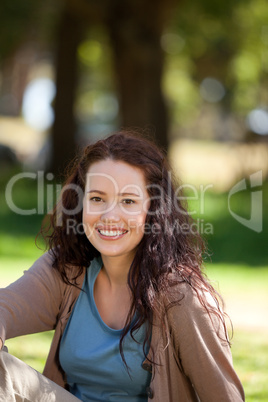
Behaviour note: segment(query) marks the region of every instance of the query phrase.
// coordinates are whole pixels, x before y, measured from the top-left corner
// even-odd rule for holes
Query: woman
[[[59,400],[108,401],[146,401],[150,398],[160,402],[179,401],[244,401],[243,388],[233,368],[227,332],[218,295],[201,272],[203,244],[199,236],[191,230],[191,221],[175,190],[167,162],[160,150],[149,141],[130,133],[120,132],[85,148],[82,156],[76,163],[63,189],[61,199],[55,208],[45,235],[49,241],[49,251],[41,257],[23,277],[0,293],[0,336],[2,340],[24,334],[55,329],[55,333],[44,371],[44,376],[37,374],[39,394],[33,397],[33,387],[31,381],[21,390],[25,381],[12,371],[22,363],[1,351],[1,369],[4,373],[1,388],[4,396],[27,394],[27,400]],[[56,385],[69,389],[69,393]]]

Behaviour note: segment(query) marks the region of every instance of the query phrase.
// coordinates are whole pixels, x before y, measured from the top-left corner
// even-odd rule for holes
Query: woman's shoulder
[[[176,281],[172,281],[170,286],[165,296],[165,304],[167,309],[175,309],[176,314],[180,314],[187,315],[189,312],[192,316],[194,314],[207,313],[214,310],[220,311],[219,308],[219,304],[216,297],[216,292],[214,293],[210,290],[214,288],[207,287],[203,284],[199,284],[191,283],[185,280],[181,279],[177,279]]]
[[[190,308],[193,304],[197,303],[198,298],[197,297],[197,292],[189,283],[184,280],[180,279],[171,282],[169,286],[165,295],[165,302],[166,306],[170,306],[181,308],[179,307],[184,307]]]
[[[49,251],[47,251],[34,261],[32,265],[28,269],[23,272],[23,276],[16,281],[17,285],[26,287],[29,286],[44,286],[49,289],[50,288],[56,289],[54,287],[62,288],[63,284],[61,282],[61,278],[60,274],[53,266],[53,260],[54,262],[53,254]]]
[[[24,274],[28,274],[41,275],[39,274],[45,275],[58,277],[58,273],[57,270],[53,268],[53,264],[54,260],[53,252],[50,250],[43,254],[37,259],[34,262],[30,268],[26,271],[24,271]]]
[[[47,283],[51,283],[56,284],[62,288],[69,286],[63,279],[58,269],[54,268],[55,255],[52,249],[48,251],[41,255],[33,264],[28,270],[24,272],[24,275],[29,276],[27,275],[33,276],[37,279],[42,279],[42,281],[46,281]],[[70,267],[66,267],[66,271],[70,277],[70,282],[72,277],[76,276],[77,267],[73,267],[69,266]],[[76,278],[76,282],[78,282],[78,287],[80,282],[82,283],[83,279],[83,275],[79,275],[81,276]]]
[[[223,339],[225,339],[224,332],[224,327],[225,317],[215,294],[204,287],[199,287],[184,281],[179,281],[173,286],[171,286],[168,292],[165,303],[166,309],[166,316],[171,327],[178,333],[185,333],[185,336],[192,331],[194,332],[201,331],[210,329],[217,333],[221,331]]]

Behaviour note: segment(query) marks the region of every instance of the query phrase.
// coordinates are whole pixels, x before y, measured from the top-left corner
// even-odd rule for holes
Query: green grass
[[[40,372],[44,371],[43,370],[48,353],[53,335],[52,331],[36,334],[27,335],[12,339],[6,341],[5,345],[8,347],[9,352]]]
[[[267,366],[268,356],[268,331],[264,332],[257,332],[253,330],[244,331],[240,330],[236,330],[232,344],[232,350],[234,366],[241,380],[244,387],[247,402],[257,402],[261,401],[266,402],[268,401]]]
[[[36,253],[36,258],[29,258],[25,257],[19,259],[15,257],[11,257],[1,256],[0,258],[1,268],[0,283],[0,287],[4,287],[6,286],[17,279],[22,275],[23,275],[23,271],[29,269],[33,263],[35,259],[37,259],[40,254],[41,256],[41,252],[37,252],[39,253]]]
[[[260,294],[268,295],[267,289],[268,279],[268,266],[262,266],[254,267],[243,264],[210,264],[206,264],[206,272],[208,276],[212,281],[214,286],[220,290],[223,294],[230,294],[235,297],[236,292],[246,294],[250,298],[256,297]]]
[[[253,268],[246,265],[214,264],[208,264],[207,269],[207,274],[211,280],[215,288],[220,291],[226,303],[226,309],[233,323],[233,337],[231,341],[234,366],[244,387],[247,402],[268,401],[267,365],[268,357],[268,294],[267,290],[268,278],[268,266],[258,267]]]

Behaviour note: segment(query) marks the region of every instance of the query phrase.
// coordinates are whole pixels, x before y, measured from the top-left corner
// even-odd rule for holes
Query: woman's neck
[[[129,255],[115,256],[117,257],[106,256],[102,256],[103,265],[102,269],[103,273],[106,277],[109,283],[111,288],[116,288],[126,286],[128,281],[128,275],[130,267],[134,257]]]

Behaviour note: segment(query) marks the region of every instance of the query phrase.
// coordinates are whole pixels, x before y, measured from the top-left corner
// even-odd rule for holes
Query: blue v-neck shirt
[[[146,329],[144,324],[134,335],[137,343],[131,337],[129,332],[124,340],[123,349],[125,358],[130,371],[130,376],[122,360],[119,349],[119,343],[122,331],[110,328],[104,323],[96,307],[93,291],[96,278],[102,266],[102,261],[100,257],[93,260],[85,275],[83,289],[80,293],[64,332],[60,345],[60,363],[67,376],[70,392],[85,402],[106,401],[144,402],[148,400],[146,389],[150,384],[151,374],[143,369],[141,365],[144,359],[143,344]]]

